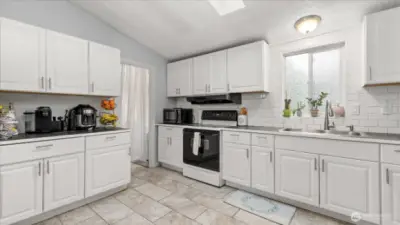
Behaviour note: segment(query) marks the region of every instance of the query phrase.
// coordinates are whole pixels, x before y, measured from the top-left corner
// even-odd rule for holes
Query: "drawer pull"
[[[50,168],[49,161],[47,161],[47,174],[50,174]]]
[[[36,146],[37,151],[38,150],[43,150],[41,149],[46,150],[49,148],[53,147],[53,144],[47,144],[49,145]]]
[[[394,150],[394,152],[399,153],[400,153],[400,150]]]
[[[246,157],[249,158],[249,149],[246,149]]]
[[[107,139],[105,140],[113,140],[117,137],[115,136],[110,136],[105,138]]]
[[[230,134],[230,136],[239,137],[239,135],[237,134]]]
[[[273,159],[272,155],[272,152],[270,152],[270,161],[271,163]]]
[[[322,169],[321,167],[322,172],[325,172],[325,162],[323,158],[322,161]]]
[[[265,139],[266,141],[267,137],[263,136],[257,136],[257,138],[261,139]]]
[[[318,159],[314,158],[314,164],[315,170],[316,172],[318,168],[317,167],[317,160]]]

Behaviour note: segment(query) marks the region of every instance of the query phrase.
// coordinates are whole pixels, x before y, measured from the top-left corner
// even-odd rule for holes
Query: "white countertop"
[[[67,133],[69,132],[59,133],[37,134],[30,135],[28,134],[20,134],[13,139],[13,138],[6,140],[1,140],[0,142],[0,146],[17,144],[33,142],[38,142],[54,140],[61,139],[66,139],[73,138],[90,136],[103,135],[118,133],[130,132],[130,130],[128,129],[119,128],[117,129],[106,129],[98,131],[90,132],[76,132]]]
[[[196,124],[190,125],[161,124],[160,124],[156,124],[156,126],[166,126],[187,128],[198,129],[203,129],[225,131],[239,132],[258,133],[274,135],[283,136],[302,137],[317,138],[334,140],[338,140],[360,142],[372,143],[387,144],[400,144],[400,135],[394,134],[389,134],[389,135],[373,133],[367,133],[367,136],[357,137],[339,135],[331,134],[323,134],[303,132],[297,132],[293,131],[281,132],[281,128],[271,127],[219,127],[197,126]]]

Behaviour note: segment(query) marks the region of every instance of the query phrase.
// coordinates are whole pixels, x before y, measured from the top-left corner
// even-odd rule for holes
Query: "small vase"
[[[290,118],[292,113],[293,112],[289,109],[284,109],[283,112],[283,117]]]
[[[318,117],[319,113],[319,110],[317,109],[311,109],[310,112],[312,117]]]
[[[301,110],[297,110],[296,113],[298,117],[302,117],[302,111]]]

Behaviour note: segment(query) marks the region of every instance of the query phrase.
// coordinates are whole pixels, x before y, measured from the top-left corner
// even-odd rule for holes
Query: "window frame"
[[[340,92],[340,105],[346,107],[347,103],[346,96],[345,61],[346,63],[345,56],[345,42],[340,42],[338,43],[330,44],[326,45],[318,46],[282,54],[283,58],[283,76],[282,103],[282,107],[285,98],[286,86],[286,58],[292,56],[304,54],[308,54],[308,79],[307,83],[308,89],[308,95],[313,97],[313,89],[314,91],[313,84],[314,86],[313,73],[314,73],[313,66],[314,59],[313,58],[314,54],[324,52],[335,50],[339,50],[340,56],[340,69],[339,80],[340,78],[339,84],[341,88]],[[310,112],[303,111],[303,117],[311,117]],[[321,116],[325,110],[325,107],[319,107]],[[332,102],[333,105],[337,102]],[[306,101],[305,104],[309,104]]]

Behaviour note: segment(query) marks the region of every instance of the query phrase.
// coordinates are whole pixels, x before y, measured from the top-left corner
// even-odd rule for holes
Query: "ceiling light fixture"
[[[208,1],[221,17],[227,14],[231,13],[240,9],[245,8],[245,4],[244,4],[243,0],[208,0]]]
[[[299,31],[300,33],[307,34],[315,30],[321,21],[321,17],[317,15],[309,15],[301,18],[296,21],[294,26],[298,32]]]

